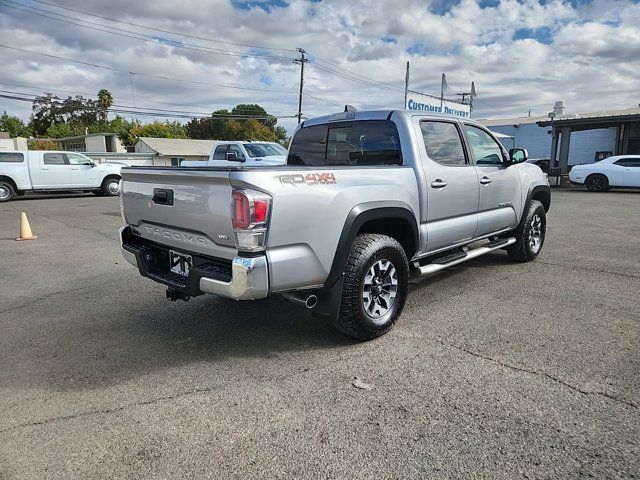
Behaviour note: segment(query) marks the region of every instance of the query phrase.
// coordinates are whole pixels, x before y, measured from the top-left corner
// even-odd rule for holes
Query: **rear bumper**
[[[268,269],[266,256],[244,257],[236,256],[231,262],[194,256],[196,263],[189,273],[188,277],[183,277],[168,271],[168,259],[164,261],[168,248],[133,236],[128,226],[122,226],[120,230],[121,251],[124,258],[139,269],[141,275],[168,286],[189,296],[195,296],[205,293],[209,293],[239,300],[261,299],[267,296],[269,291]]]

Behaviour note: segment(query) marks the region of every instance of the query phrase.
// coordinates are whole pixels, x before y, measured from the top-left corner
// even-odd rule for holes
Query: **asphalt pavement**
[[[121,223],[117,199],[87,195],[26,198],[0,205],[0,479],[57,478],[489,478],[636,478],[640,477],[640,192],[593,193],[554,189],[546,245],[537,261],[514,265],[502,251],[468,262],[434,277],[413,282],[404,313],[395,328],[381,339],[365,343],[355,342],[281,297],[245,303],[205,295],[186,302],[168,302],[162,286],[142,277],[120,255],[116,232]],[[20,211],[26,212],[38,240],[16,243]]]

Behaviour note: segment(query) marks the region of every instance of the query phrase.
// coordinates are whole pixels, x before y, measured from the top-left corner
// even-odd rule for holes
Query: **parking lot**
[[[562,477],[637,478],[640,467],[640,193],[612,191],[603,195],[571,190],[554,190],[545,247],[537,262],[512,264],[503,252],[485,256],[434,277],[414,282],[402,319],[389,334],[373,342],[357,343],[280,297],[245,304],[206,295],[177,304],[166,301],[163,287],[141,277],[120,255],[116,232],[121,223],[117,199],[86,195],[23,199],[0,205],[0,279],[0,478],[136,478],[140,477],[239,478],[557,478]],[[27,212],[37,241],[15,242],[20,211]],[[370,385],[370,390],[353,387],[355,377]]]

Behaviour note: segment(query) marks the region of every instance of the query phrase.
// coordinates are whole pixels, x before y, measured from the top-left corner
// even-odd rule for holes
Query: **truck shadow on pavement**
[[[279,296],[252,302],[242,302],[211,296],[200,296],[188,302],[170,302],[165,299],[162,287],[135,276],[128,285],[119,284],[115,277],[100,294],[87,301],[87,292],[72,290],[61,294],[54,304],[39,300],[20,309],[29,321],[5,323],[9,329],[0,357],[3,368],[0,372],[0,383],[65,391],[76,391],[116,385],[148,375],[182,367],[191,372],[190,364],[205,364],[207,377],[244,373],[249,369],[264,373],[270,361],[289,371],[309,362],[315,351],[326,350],[319,355],[335,356],[330,350],[356,348],[360,342],[337,331],[329,322],[313,318],[308,311]],[[456,276],[456,282],[465,282],[472,268],[489,267],[511,263],[505,256],[493,254],[470,262],[465,266],[411,283],[408,303],[418,306],[447,296],[447,281]],[[411,321],[411,312],[406,310],[396,329]],[[390,341],[394,331],[376,341]],[[429,324],[418,327],[428,329]],[[5,319],[12,313],[4,313]]]

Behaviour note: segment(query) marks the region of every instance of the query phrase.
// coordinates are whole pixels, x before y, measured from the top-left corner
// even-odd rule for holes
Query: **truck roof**
[[[453,116],[442,113],[420,111],[401,109],[384,109],[382,110],[372,110],[349,112],[340,112],[306,120],[302,122],[301,127],[327,123],[332,121],[359,120],[384,120],[390,118],[392,114],[409,117],[418,116],[426,118],[438,118],[461,119],[460,117]],[[462,119],[477,124],[479,123],[469,118]]]

